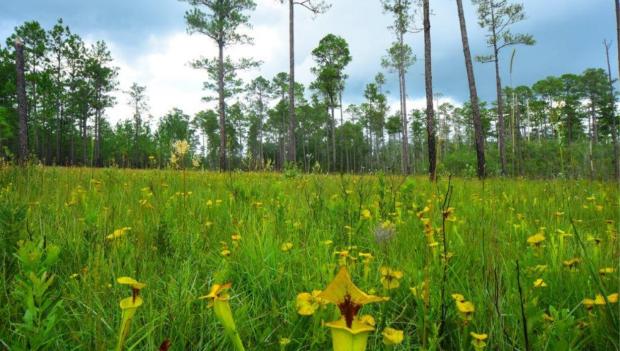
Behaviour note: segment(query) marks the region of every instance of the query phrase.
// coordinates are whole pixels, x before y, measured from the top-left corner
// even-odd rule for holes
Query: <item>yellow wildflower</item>
[[[458,310],[464,320],[467,321],[471,320],[473,318],[473,314],[475,311],[475,307],[472,302],[468,301],[456,301],[457,310]]]
[[[611,267],[607,267],[599,270],[599,274],[602,276],[604,276],[608,274],[614,273],[615,271],[615,269]]]
[[[296,300],[296,305],[298,314],[302,315],[307,316],[314,314],[318,308],[326,304],[327,302],[318,296],[322,292],[319,290],[313,290],[312,293],[303,292],[298,294]]]
[[[536,288],[540,288],[547,287],[547,285],[543,280],[541,277],[534,282],[534,287]]]
[[[400,281],[403,277],[403,272],[398,270],[394,270],[388,267],[381,267],[380,271],[381,275],[381,282],[384,288],[388,290],[394,289],[400,287]]]
[[[117,229],[111,234],[106,237],[107,240],[114,240],[118,238],[120,238],[126,235],[126,233],[130,231],[133,228],[129,227],[122,227],[124,228]]]
[[[543,233],[541,232],[540,232],[528,237],[527,242],[529,244],[534,247],[540,247],[543,241],[545,241],[545,237]]]
[[[593,308],[595,301],[593,299],[585,298],[584,298],[582,302],[582,303],[587,310],[591,310]]]
[[[586,240],[589,242],[594,243],[592,244],[599,245],[602,241],[602,239],[600,238],[595,237],[591,235],[588,235]]]
[[[595,296],[594,303],[596,305],[605,305],[606,303],[605,297],[602,295],[598,294]]]
[[[541,273],[546,271],[548,267],[547,265],[537,265],[533,267],[533,270],[537,272]]]
[[[418,218],[420,218],[424,217],[424,215],[430,211],[430,207],[426,206],[423,209],[416,214]]]
[[[339,256],[338,257],[338,262],[340,266],[344,266],[347,265],[348,261],[352,261],[352,262],[356,260],[356,258],[350,255],[350,251],[348,250],[342,250],[340,251],[335,251],[334,254]],[[349,247],[350,250],[353,250],[355,248]]]
[[[420,299],[424,302],[424,304],[428,306],[430,300],[429,298],[430,293],[428,285],[428,280],[426,280],[414,287],[410,287],[410,290],[412,294],[415,298]]]
[[[383,330],[382,334],[383,338],[383,343],[388,346],[393,345],[397,345],[401,344],[404,338],[404,331],[395,329],[388,327]]]
[[[370,220],[372,216],[370,210],[366,209],[364,209],[361,211],[361,215],[362,219],[366,220]]]
[[[568,268],[571,269],[576,267],[581,261],[581,259],[577,257],[571,259],[563,261],[563,265]]]
[[[556,229],[556,232],[559,234],[560,238],[572,237],[573,235],[570,233],[568,233],[564,231],[561,229]]]
[[[446,209],[443,213],[443,217],[447,219],[454,213],[454,208],[450,207]]]
[[[360,251],[359,256],[363,258],[363,263],[366,265],[370,264],[370,263],[374,258],[375,257],[371,254],[373,253],[367,253],[361,252]]]
[[[281,251],[286,252],[292,249],[293,245],[293,243],[291,242],[286,242],[282,244],[281,243],[280,249]]]
[[[461,294],[457,293],[453,293],[451,296],[455,301],[456,302],[464,302],[465,300],[464,296]]]
[[[480,334],[473,332],[469,332],[472,337],[472,345],[476,351],[481,351],[482,349],[483,351],[486,346],[486,341],[488,337],[488,335],[484,333],[480,333]]]

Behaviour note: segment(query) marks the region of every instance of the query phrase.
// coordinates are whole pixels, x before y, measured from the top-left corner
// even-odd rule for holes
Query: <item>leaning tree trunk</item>
[[[294,39],[294,0],[289,0],[289,62],[290,66],[289,79],[289,126],[288,130],[289,138],[287,161],[292,163],[296,163],[296,137],[295,133],[296,127],[295,102],[295,95],[294,91],[295,85],[295,74]]]
[[[226,171],[228,167],[227,160],[225,118],[224,73],[224,61],[223,42],[220,41],[218,44],[219,53],[218,62],[218,84],[219,106],[219,119],[220,139],[219,162],[220,171]]]
[[[480,179],[485,178],[485,166],[484,141],[481,118],[478,98],[476,85],[470,49],[469,45],[466,25],[463,8],[462,0],[456,0],[458,12],[465,62],[468,80],[474,129],[477,158],[477,174]]]
[[[428,152],[429,158],[429,176],[431,181],[436,181],[436,160],[435,121],[433,101],[432,67],[431,42],[430,5],[429,0],[423,0],[424,24],[425,66],[426,107],[427,131]]]
[[[19,120],[19,136],[18,159],[20,164],[24,164],[26,160],[28,152],[28,128],[27,123],[28,119],[27,114],[27,104],[25,86],[24,61],[24,46],[20,39],[18,39],[14,42],[16,53],[16,82],[17,96]]]

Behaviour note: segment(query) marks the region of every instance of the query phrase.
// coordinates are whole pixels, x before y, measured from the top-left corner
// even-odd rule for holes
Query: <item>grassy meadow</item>
[[[423,177],[283,174],[277,173],[210,173],[198,171],[142,170],[31,167],[24,170],[8,167],[0,170],[0,216],[2,272],[0,279],[0,350],[111,350],[116,348],[122,313],[118,303],[132,292],[116,280],[127,275],[147,285],[139,291],[144,303],[136,310],[124,345],[127,350],[156,350],[168,339],[171,350],[234,350],[209,302],[201,299],[216,284],[231,283],[229,302],[239,335],[247,350],[331,350],[330,330],[322,324],[338,319],[338,309],[317,299],[305,306],[297,295],[325,289],[342,266],[346,266],[354,283],[367,293],[388,297],[387,301],[365,305],[359,313],[374,316],[375,327],[368,340],[368,350],[611,350],[620,348],[618,293],[620,289],[618,231],[620,194],[616,183],[564,180],[488,179],[484,183],[474,179],[442,178],[435,185]],[[387,327],[403,331],[402,343],[385,346],[383,332]],[[487,334],[487,339],[476,341],[477,334]]]

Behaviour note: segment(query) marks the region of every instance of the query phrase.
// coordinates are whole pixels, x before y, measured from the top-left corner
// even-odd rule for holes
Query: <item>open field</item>
[[[472,340],[471,332],[488,334],[487,350],[526,349],[537,350],[610,350],[619,348],[619,257],[618,232],[620,195],[617,184],[585,181],[479,180],[453,179],[451,196],[445,201],[449,180],[441,179],[436,185],[421,177],[404,179],[398,176],[346,176],[220,173],[190,171],[30,168],[24,171],[9,167],[0,171],[0,218],[2,266],[0,306],[0,345],[16,351],[42,345],[41,350],[107,350],[115,348],[122,313],[118,303],[131,292],[115,280],[126,275],[146,284],[140,293],[144,303],[135,312],[125,349],[156,350],[168,338],[174,350],[232,350],[228,339],[208,302],[200,299],[215,283],[232,283],[229,301],[240,337],[248,350],[330,350],[330,330],[321,323],[338,319],[338,309],[315,301],[300,316],[298,294],[326,288],[342,264],[347,267],[354,282],[364,291],[389,297],[389,301],[365,305],[360,313],[373,315],[377,326],[368,341],[368,350],[387,350],[381,333],[387,326],[404,331],[404,341],[393,350],[429,349],[464,350],[485,349]],[[56,278],[39,294],[30,289],[46,270]],[[20,260],[14,255],[21,240]],[[279,345],[282,338],[290,339],[289,345]],[[47,246],[27,245],[27,240]]]

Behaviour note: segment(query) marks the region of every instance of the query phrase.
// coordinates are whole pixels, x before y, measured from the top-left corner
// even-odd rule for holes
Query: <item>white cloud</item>
[[[134,81],[146,86],[152,113],[157,119],[174,107],[179,107],[191,115],[209,106],[200,99],[205,95],[202,89],[207,74],[189,67],[188,62],[201,56],[215,57],[216,47],[212,41],[200,35],[187,35],[181,9],[168,11],[161,19],[151,18],[150,24],[168,34],[155,34],[143,36],[141,45],[127,46],[138,35],[131,29],[142,28],[140,19],[132,17],[117,21],[125,11],[117,6],[111,6],[119,16],[99,22],[99,27],[89,26],[77,27],[73,24],[93,13],[93,7],[99,7],[83,1],[71,0],[79,4],[66,23],[89,41],[104,39],[110,46],[116,65],[120,67],[118,104],[107,112],[112,123],[132,116],[124,93]],[[345,96],[359,103],[363,98],[363,85],[373,80],[374,74],[382,70],[380,60],[393,40],[393,36],[386,27],[393,21],[388,14],[383,14],[379,0],[336,0],[328,12],[315,18],[301,7],[296,7],[296,66],[297,80],[307,86],[314,78],[309,69],[314,65],[311,52],[326,33],[341,35],[348,41],[353,59],[346,72],[350,76]],[[516,32],[530,32],[540,38],[540,44],[533,48],[519,48],[519,61],[524,70],[516,84],[529,84],[547,74],[556,74],[549,70],[555,67],[562,72],[583,69],[568,65],[574,62],[583,62],[584,67],[602,59],[601,51],[588,50],[586,44],[594,41],[598,50],[602,39],[601,32],[592,29],[592,21],[585,21],[589,30],[582,30],[571,23],[562,23],[565,19],[590,18],[602,7],[593,1],[573,0],[524,0],[528,19],[515,27]],[[255,40],[255,45],[234,47],[227,51],[233,58],[252,57],[265,62],[260,70],[242,73],[242,77],[247,80],[259,74],[269,78],[281,71],[288,71],[288,6],[277,0],[257,0],[257,9],[250,15],[254,28],[248,31]],[[438,1],[433,4],[432,32],[435,90],[463,100],[467,95],[467,84],[463,60],[455,1]],[[408,108],[424,108],[423,43],[422,34],[407,35],[407,42],[412,45],[418,59],[408,75],[407,83],[410,100]],[[485,53],[484,32],[476,23],[476,14],[471,2],[464,2],[473,55]],[[481,99],[494,99],[494,81],[492,65],[475,65]],[[22,20],[1,18],[4,11],[0,11],[0,36],[7,37]],[[567,51],[562,48],[569,48],[576,54],[591,52],[596,61],[579,56],[580,60],[559,60],[553,56]],[[390,99],[394,111],[398,106],[398,91],[394,89],[395,75],[386,73],[391,90]],[[543,31],[564,33],[556,40],[544,42]],[[615,24],[611,3],[609,16],[596,16],[598,23],[607,22]],[[138,2],[128,1],[128,7],[140,6]],[[46,21],[53,24],[56,13]],[[458,102],[456,98],[447,97],[443,99]],[[571,35],[575,40],[560,40]],[[588,37],[575,35],[591,32]],[[526,74],[537,69],[537,74]]]
[[[127,90],[133,82],[146,86],[146,90],[152,115],[159,118],[175,106],[191,115],[210,106],[201,100],[205,94],[202,88],[207,76],[205,72],[192,68],[189,61],[202,57],[217,57],[217,48],[213,41],[202,35],[190,35],[184,32],[177,32],[161,37],[150,37],[145,39],[148,44],[144,54],[134,57],[128,57],[120,46],[110,43],[112,54],[116,59],[114,64],[119,67],[119,90],[115,94],[118,104],[107,112],[113,123],[132,116],[131,108],[127,104],[127,96],[122,92]],[[225,50],[232,58],[249,57],[265,62],[261,69],[240,73],[241,78],[247,81],[262,73],[268,77],[278,72],[279,67],[285,67],[288,54],[287,47],[284,47],[275,29],[267,26],[258,26],[250,30],[255,42],[254,46],[238,46]]]

